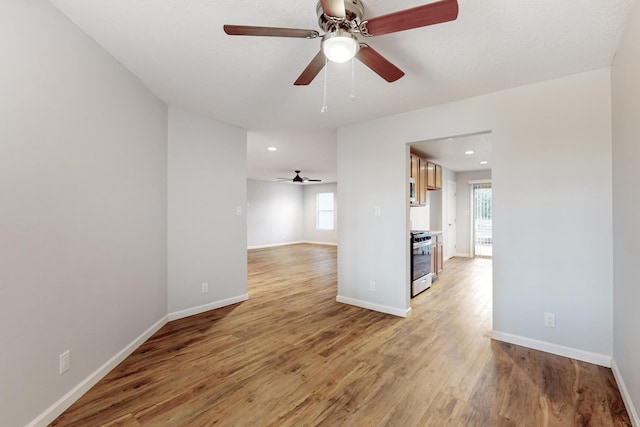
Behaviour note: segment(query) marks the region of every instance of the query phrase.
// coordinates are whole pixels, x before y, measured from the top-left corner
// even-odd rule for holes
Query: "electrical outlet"
[[[378,206],[377,205],[374,209],[374,216],[376,217],[380,217],[381,215],[381,208]]]
[[[241,216],[242,214],[242,206],[236,206],[236,214],[237,216]]]
[[[59,374],[61,375],[70,369],[70,349],[59,355]]]
[[[545,313],[544,316],[544,323],[546,327],[549,327],[554,328],[555,326],[555,314],[551,313]]]
[[[208,293],[209,291],[209,286],[208,282],[204,282],[203,284],[202,282],[201,289],[202,293]]]
[[[375,292],[375,281],[370,281],[369,285],[369,289],[371,292]]]

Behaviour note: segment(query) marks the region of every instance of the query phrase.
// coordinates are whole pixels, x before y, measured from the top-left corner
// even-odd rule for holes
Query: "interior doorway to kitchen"
[[[489,199],[481,204],[480,191],[476,192],[478,215],[475,215],[473,183],[481,183],[490,188],[492,177],[492,132],[486,131],[408,143],[406,175],[412,179],[414,173],[411,154],[418,157],[418,167],[422,158],[427,162],[427,174],[429,162],[440,166],[442,171],[442,188],[428,189],[425,205],[407,203],[409,230],[419,231],[424,230],[441,235],[434,246],[432,241],[431,288],[409,299],[409,305],[417,312],[422,308],[430,309],[440,292],[453,289],[464,289],[463,293],[482,297],[473,299],[471,305],[458,306],[459,310],[491,310],[493,253],[492,240],[492,210],[481,211],[480,207],[487,208]],[[469,275],[459,274],[465,268],[474,272]],[[410,202],[411,193],[407,192],[407,201]],[[418,179],[422,179],[419,168],[417,172]],[[408,180],[405,191],[412,186]],[[413,269],[408,276],[413,279]]]
[[[492,222],[492,188],[490,180],[471,182],[471,193],[472,213],[471,218],[472,222],[471,226],[472,234],[472,255],[476,257],[492,257],[493,253]]]

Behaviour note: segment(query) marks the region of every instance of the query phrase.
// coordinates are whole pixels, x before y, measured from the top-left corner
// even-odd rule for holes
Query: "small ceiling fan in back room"
[[[300,177],[300,170],[295,170],[295,177],[291,178],[278,178],[279,183],[280,182],[284,182],[289,181],[296,183],[315,182],[321,182],[321,180],[319,179],[310,179],[306,177]]]
[[[320,0],[316,8],[319,26],[325,34],[321,35],[317,30],[233,25],[224,25],[224,31],[230,35],[285,37],[315,39],[321,37],[321,48],[293,85],[309,85],[326,64],[327,59],[334,62],[345,62],[355,57],[387,81],[392,83],[405,75],[402,71],[367,44],[360,41],[360,37],[372,37],[455,20],[458,15],[458,0],[443,0],[374,18],[364,20],[364,6],[360,0]]]

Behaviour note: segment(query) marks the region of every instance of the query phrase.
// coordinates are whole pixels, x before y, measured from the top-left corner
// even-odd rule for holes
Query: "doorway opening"
[[[443,258],[441,265],[431,267],[432,283],[431,293],[442,292],[447,288],[459,285],[468,287],[467,291],[477,292],[491,299],[493,282],[491,277],[493,257],[491,195],[492,163],[492,131],[482,131],[476,133],[451,136],[408,143],[406,173],[408,180],[406,187],[409,230],[430,232],[438,237],[431,247],[437,257],[432,256],[432,260]],[[424,203],[420,203],[420,192],[416,193],[417,202],[411,198],[412,194],[410,190],[412,184],[418,188],[422,178],[420,165],[426,163],[426,173],[427,189]],[[429,164],[440,166],[442,187],[429,188]],[[417,309],[423,304],[419,295],[409,299],[409,304]],[[475,194],[478,201],[474,204],[474,193],[472,183],[483,183],[489,190],[478,189]],[[475,273],[467,277],[457,275],[463,266]],[[474,311],[479,307],[463,307]],[[415,156],[419,160],[415,169]]]
[[[472,243],[472,254],[476,257],[492,257],[493,253],[492,224],[492,190],[491,181],[486,182],[476,182],[471,184],[472,188],[471,194],[472,200],[472,228],[473,232]]]

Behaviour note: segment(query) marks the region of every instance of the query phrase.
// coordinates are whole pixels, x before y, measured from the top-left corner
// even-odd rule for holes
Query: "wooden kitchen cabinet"
[[[411,178],[415,179],[416,187],[416,204],[424,206],[427,201],[427,183],[426,179],[427,167],[427,161],[423,159],[417,155],[411,153],[410,157],[411,171]]]
[[[440,165],[427,161],[427,190],[437,190],[442,189],[442,169],[441,165]]]
[[[436,266],[436,270],[439,275],[444,268],[444,254],[443,241],[442,234],[441,234],[437,236],[436,248],[437,246]]]
[[[426,205],[427,199],[427,182],[426,178],[427,168],[428,162],[420,157],[419,160],[419,172],[418,176],[419,178],[417,182],[417,193],[418,203],[421,205]]]
[[[443,271],[444,262],[444,258],[443,239],[442,233],[436,233],[432,235],[432,255],[431,262],[432,280],[436,280],[441,272]]]
[[[435,188],[435,164],[427,161],[427,189],[431,189]]]
[[[410,177],[416,180],[416,185],[418,181],[419,169],[419,164],[420,158],[416,155],[412,154],[410,155],[411,165],[411,173]]]
[[[428,190],[437,190],[442,188],[442,168],[441,166],[427,160],[414,153],[410,153],[410,177],[415,180],[416,186],[416,200],[414,205],[418,205],[423,206],[427,204],[427,196]]]
[[[436,264],[437,264],[436,260],[436,256],[437,248],[435,244],[435,236],[432,236],[432,243],[431,252],[432,250],[431,257],[431,265],[432,281],[435,281],[438,277],[436,273]]]

